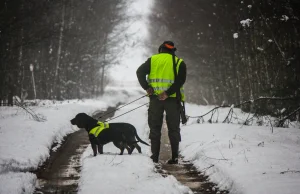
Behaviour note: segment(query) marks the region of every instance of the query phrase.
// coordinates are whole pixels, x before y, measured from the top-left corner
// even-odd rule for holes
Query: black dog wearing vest
[[[136,143],[139,142],[149,146],[150,145],[140,139],[134,126],[128,123],[108,123],[109,127],[105,128],[106,123],[102,123],[95,119],[84,113],[80,113],[75,116],[71,121],[71,125],[77,125],[78,128],[84,128],[89,134],[89,138],[93,151],[95,157],[97,154],[97,145],[99,154],[103,154],[103,145],[104,145],[112,141],[114,145],[121,150],[120,154],[121,156],[126,148],[129,154],[131,154],[135,148],[141,153],[141,147]]]

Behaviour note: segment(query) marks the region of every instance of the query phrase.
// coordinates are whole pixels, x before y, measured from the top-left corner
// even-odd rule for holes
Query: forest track
[[[78,192],[78,182],[80,177],[81,163],[81,156],[89,144],[89,140],[85,130],[81,129],[69,135],[64,139],[62,144],[55,152],[51,150],[50,156],[43,165],[33,172],[36,174],[38,179],[36,187],[35,194],[74,194]],[[179,182],[188,187],[196,194],[226,194],[229,192],[219,190],[215,184],[208,181],[208,177],[204,175],[195,168],[192,163],[188,161],[184,161],[182,157],[180,159],[178,165],[169,165],[164,163],[171,157],[170,145],[168,137],[166,124],[164,123],[163,125],[161,147],[160,160],[160,164],[156,166],[156,171],[165,177],[172,174]],[[103,120],[113,116],[111,112],[117,107],[109,107],[105,112],[100,111],[93,114],[93,118],[99,118],[101,115],[111,113],[107,115],[103,116]],[[53,145],[54,148],[57,145]]]
[[[78,182],[80,177],[81,163],[81,157],[83,153],[90,143],[87,133],[84,129],[81,129],[65,137],[61,145],[54,153],[51,148],[50,157],[37,170],[33,172],[37,175],[37,183],[36,187],[35,194],[72,194],[78,192]],[[103,116],[101,120],[104,120],[114,115],[111,111],[115,110],[116,107],[110,107],[105,111],[94,112],[93,117],[98,118],[104,114],[108,115]],[[53,144],[52,148],[58,145],[57,144]]]
[[[166,161],[171,158],[171,149],[168,136],[168,132],[167,127],[164,121],[162,132],[161,145],[161,149],[159,163],[156,167],[156,170],[165,177],[169,175],[173,175],[179,182],[191,189],[193,193],[198,194],[226,194],[230,192],[218,189],[217,185],[209,181],[207,176],[206,176],[201,172],[197,171],[197,170],[190,161],[184,161],[181,155],[179,159],[179,164],[175,165],[166,164]]]

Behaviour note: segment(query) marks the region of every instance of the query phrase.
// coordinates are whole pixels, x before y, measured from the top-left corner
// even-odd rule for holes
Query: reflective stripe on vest
[[[173,84],[174,82],[174,80],[160,79],[150,79],[149,78],[148,83],[160,82],[165,83],[169,83]]]
[[[155,96],[169,89],[172,84],[173,84],[175,79],[173,65],[173,57],[171,54],[165,53],[162,53],[154,55],[151,58],[150,74],[148,76],[148,81],[149,85],[154,89]],[[175,56],[175,60],[177,64],[176,69],[178,74],[179,69],[180,65],[183,60],[179,59]],[[185,97],[183,87],[180,88],[181,96],[181,100],[184,101]],[[176,93],[173,94],[168,97],[176,97]]]
[[[97,124],[100,126],[97,126],[90,130],[89,134],[91,134],[95,136],[95,137],[99,137],[98,136],[104,129],[109,128],[109,123],[104,123],[99,121]]]

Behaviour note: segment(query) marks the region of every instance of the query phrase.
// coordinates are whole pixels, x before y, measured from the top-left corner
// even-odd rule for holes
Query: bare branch
[[[22,108],[24,110],[31,115],[34,120],[40,122],[45,122],[46,120],[46,118],[42,117],[42,116],[35,113],[33,113],[35,112],[28,107],[25,107],[23,103],[21,103],[16,97],[15,100],[17,106]]]
[[[275,126],[279,127],[283,127],[285,121],[290,118],[290,117],[294,115],[298,112],[300,111],[300,105],[298,108],[288,115],[282,119],[277,122],[279,123]]]

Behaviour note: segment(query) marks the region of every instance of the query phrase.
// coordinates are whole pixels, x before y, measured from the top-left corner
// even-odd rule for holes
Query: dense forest
[[[110,63],[111,57],[106,49],[117,41],[108,38],[115,25],[123,20],[122,15],[122,2],[119,0],[110,0],[98,1],[88,0],[84,1],[68,0],[55,1],[55,0],[6,0],[1,1],[0,18],[0,63],[1,91],[0,98],[10,100],[12,95],[16,95],[23,98],[28,95],[29,99],[37,98],[40,99],[55,99],[59,100],[72,98],[93,97],[102,93],[107,79],[105,75],[106,68]]]
[[[185,85],[188,101],[199,104],[238,105],[248,101],[242,108],[254,112],[270,114],[288,114],[295,110],[299,111],[300,101],[300,2],[296,0],[263,1],[257,0],[233,0],[229,1],[215,0],[192,0],[183,2],[179,0],[167,0],[163,1],[156,1],[155,12],[151,19],[155,21],[152,27],[152,34],[160,38],[167,36],[177,43],[178,55],[184,59],[188,66],[188,77]]]
[[[173,40],[178,48],[177,54],[185,60],[188,68],[187,82],[184,86],[188,101],[199,104],[234,105],[243,104],[242,108],[247,111],[278,115],[288,115],[296,111],[299,116],[300,95],[300,2],[296,0],[268,0],[264,1],[256,0],[233,0],[229,1],[215,0],[192,0],[186,1],[174,0],[153,1],[152,13],[149,18],[149,31],[150,36],[146,43],[152,51],[149,56],[157,51],[158,46],[165,40]],[[114,27],[126,20],[122,11],[127,4],[125,0],[88,0],[84,1],[68,0],[57,1],[53,0],[3,0],[0,4],[0,100],[12,101],[12,96],[31,99],[55,99],[59,100],[85,97],[90,98],[103,94],[104,88],[108,81],[107,70],[117,54],[110,52],[112,47],[118,43],[118,38],[110,36]],[[293,118],[298,116],[294,113]]]

